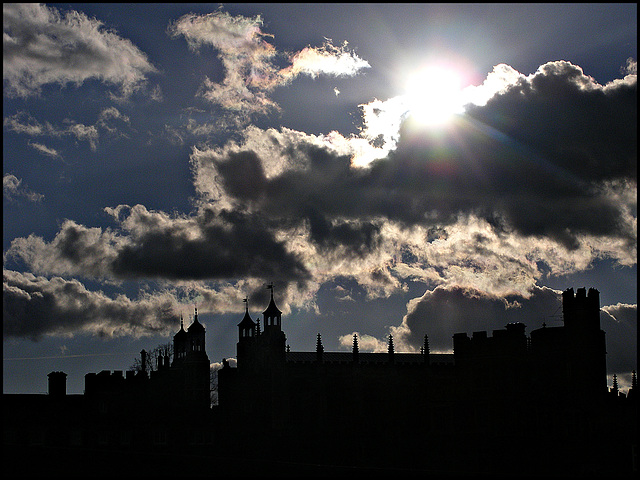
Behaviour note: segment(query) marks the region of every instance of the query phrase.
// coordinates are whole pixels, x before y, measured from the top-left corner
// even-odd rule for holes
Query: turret
[[[185,408],[209,408],[210,404],[210,363],[206,352],[205,337],[205,328],[199,321],[197,308],[195,308],[193,321],[186,331],[186,339],[187,349],[185,358],[181,365],[181,371],[183,386],[184,404]]]
[[[277,332],[281,331],[281,317],[282,313],[277,307],[274,300],[273,284],[270,284],[266,287],[271,290],[271,295],[270,302],[267,308],[263,313],[263,325],[265,334],[269,334],[272,332]]]
[[[246,365],[246,362],[250,362],[253,357],[257,339],[259,327],[252,319],[248,311],[248,300],[246,297],[243,301],[245,302],[245,313],[243,318],[238,325],[239,335],[237,346],[237,357],[238,365]]]
[[[281,328],[281,317],[282,313],[275,304],[274,298],[273,283],[267,286],[271,291],[270,301],[263,313],[263,326],[264,330],[261,335],[259,343],[267,358],[266,362],[271,365],[284,363],[284,358],[286,341],[286,337]]]
[[[246,305],[245,314],[242,320],[238,325],[239,331],[239,338],[241,342],[246,340],[255,338],[256,334],[256,324],[251,318],[248,311],[248,299],[246,298],[242,301],[244,301]]]
[[[593,288],[589,288],[588,295],[585,288],[578,288],[574,297],[574,290],[571,287],[563,292],[562,296],[563,302],[563,319],[565,327],[569,329],[579,328],[582,329],[599,330],[600,326],[599,309],[600,311],[599,291]]]
[[[187,350],[188,354],[191,353],[200,353],[205,352],[205,329],[203,325],[198,321],[198,316],[197,309],[195,307],[194,320],[187,330],[188,338],[188,343]]]
[[[187,333],[184,328],[184,324],[182,315],[181,313],[180,322],[180,327],[179,331],[175,334],[173,339],[174,353],[173,365],[175,365],[181,361],[186,357],[187,349]]]

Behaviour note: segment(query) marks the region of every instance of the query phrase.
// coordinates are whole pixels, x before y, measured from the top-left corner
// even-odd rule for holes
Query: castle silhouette
[[[173,355],[159,355],[156,369],[147,374],[147,352],[141,351],[141,371],[87,373],[84,395],[66,395],[66,373],[49,373],[49,395],[3,395],[4,450],[31,473],[52,474],[128,473],[162,475],[316,475],[343,474],[369,476],[409,473],[456,475],[528,475],[637,474],[637,423],[636,376],[627,395],[607,386],[605,333],[600,327],[598,290],[568,289],[562,293],[563,326],[534,329],[527,338],[523,323],[512,323],[494,332],[456,333],[453,337],[453,354],[431,354],[427,335],[420,353],[396,353],[391,336],[386,353],[360,352],[356,335],[350,352],[325,352],[318,333],[315,352],[290,351],[271,284],[271,298],[261,320],[252,320],[247,306],[238,327],[236,367],[225,359],[217,375],[218,405],[210,406],[210,362],[205,349],[205,329],[195,312],[193,323],[185,330],[183,322],[173,338]]]

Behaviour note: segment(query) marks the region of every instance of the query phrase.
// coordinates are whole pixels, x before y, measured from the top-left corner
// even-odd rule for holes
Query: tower
[[[174,360],[171,368],[172,376],[176,380],[173,393],[178,396],[178,401],[186,408],[208,408],[210,404],[210,363],[206,352],[205,335],[205,327],[199,322],[197,308],[195,308],[193,322],[185,331],[182,317],[180,329],[174,336]]]
[[[194,319],[193,323],[189,327],[187,331],[188,336],[187,355],[192,354],[198,354],[205,351],[205,329],[203,325],[198,321],[198,317],[197,308],[195,308]]]
[[[238,325],[239,333],[239,339],[237,345],[237,359],[238,365],[243,365],[247,362],[251,361],[253,352],[257,339],[257,325],[251,318],[248,311],[248,300],[246,297],[244,300],[246,308],[244,317]]]
[[[260,336],[259,344],[261,349],[265,364],[270,366],[283,365],[285,358],[285,351],[286,337],[281,327],[281,319],[282,313],[276,305],[274,300],[273,283],[267,286],[271,291],[270,300],[269,304],[263,313],[263,326],[264,330]]]
[[[66,380],[67,374],[61,371],[53,371],[48,374],[48,391],[50,396],[57,397],[64,397],[66,394]]]
[[[568,386],[575,398],[580,398],[586,401],[600,396],[607,391],[605,332],[600,329],[600,307],[598,290],[591,288],[587,292],[585,288],[578,288],[575,294],[571,287],[562,293],[563,307],[563,315],[565,335],[565,349]]]
[[[173,366],[182,361],[183,361],[186,356],[187,350],[187,339],[188,335],[184,328],[184,324],[182,315],[181,313],[180,324],[180,330],[175,334],[173,339],[174,353]]]

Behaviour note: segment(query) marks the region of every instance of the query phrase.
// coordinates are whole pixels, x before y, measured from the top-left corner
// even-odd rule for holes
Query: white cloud
[[[361,352],[383,353],[388,351],[388,345],[387,340],[378,339],[370,335],[360,333],[355,331],[351,333],[339,336],[338,340],[341,348],[350,349],[353,347],[353,336],[357,334],[358,344],[358,350]]]
[[[3,175],[3,197],[11,202],[16,197],[23,197],[32,202],[39,202],[45,197],[43,195],[32,191],[25,186],[22,185],[22,180],[11,174],[7,173]]]
[[[32,142],[28,142],[28,145],[36,150],[43,155],[48,156],[54,158],[62,158],[62,155],[55,149],[47,146],[40,143]]]
[[[357,74],[362,68],[368,68],[369,64],[347,49],[347,44],[337,48],[328,39],[323,46],[317,48],[307,47],[289,57],[290,66],[280,69],[274,61],[278,53],[273,45],[265,39],[271,36],[261,31],[263,22],[259,15],[255,17],[232,16],[225,12],[218,11],[205,15],[187,14],[169,25],[168,32],[173,37],[184,36],[192,50],[198,50],[204,45],[211,45],[216,49],[225,69],[225,76],[221,83],[216,82],[207,77],[201,86],[198,94],[210,102],[233,112],[237,115],[246,117],[256,113],[265,114],[280,107],[267,95],[276,87],[286,84],[299,75],[307,75],[315,77],[321,74],[337,76],[349,76]]]
[[[357,74],[360,70],[371,67],[368,62],[360,58],[353,52],[347,51],[347,41],[341,47],[337,47],[332,44],[330,40],[326,40],[325,44],[321,47],[315,48],[307,47],[291,56],[290,60],[292,65],[281,71],[280,75],[287,77],[290,76],[294,77],[301,74],[309,75],[314,78],[322,74],[336,76],[352,76]]]
[[[56,9],[40,4],[3,4],[3,78],[7,83],[6,94],[24,97],[38,94],[44,85],[55,83],[64,85],[70,83],[81,85],[84,81],[94,78],[120,88],[120,95],[127,96],[136,90],[146,79],[146,75],[156,71],[145,55],[130,41],[105,28],[101,21],[89,18],[82,13],[72,10],[62,14]]]
[[[117,123],[123,124],[128,126],[130,122],[129,117],[123,114],[116,107],[107,107],[101,111],[95,125],[87,125],[68,119],[63,120],[64,126],[56,126],[47,121],[42,123],[26,112],[20,111],[9,117],[5,117],[3,123],[6,128],[18,134],[56,138],[71,136],[80,141],[87,141],[92,151],[96,151],[100,136],[100,130],[113,136],[124,135]],[[41,144],[33,145],[44,154],[56,156],[53,150]]]

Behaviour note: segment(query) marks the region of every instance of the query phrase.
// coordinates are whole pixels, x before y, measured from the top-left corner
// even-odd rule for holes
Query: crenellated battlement
[[[600,330],[600,321],[599,316],[600,306],[599,291],[594,288],[590,288],[587,293],[586,288],[578,288],[574,295],[573,287],[563,291],[562,297],[563,305],[563,318],[565,326],[570,329],[581,328],[596,331]]]

